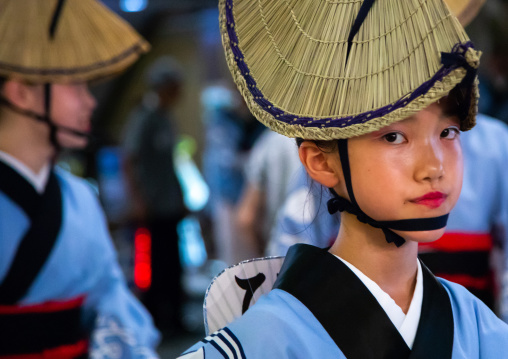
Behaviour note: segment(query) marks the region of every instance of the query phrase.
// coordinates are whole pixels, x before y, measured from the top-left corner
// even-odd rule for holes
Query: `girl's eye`
[[[405,140],[404,136],[400,133],[396,132],[392,132],[385,135],[382,137],[388,142],[394,144],[400,144],[404,142]]]
[[[460,134],[460,132],[458,128],[454,127],[449,127],[442,131],[440,137],[442,138],[449,139],[453,139],[457,138]]]

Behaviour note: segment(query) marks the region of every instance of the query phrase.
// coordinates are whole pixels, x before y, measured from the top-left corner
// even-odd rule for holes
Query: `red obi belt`
[[[445,234],[435,242],[419,244],[419,256],[425,265],[437,276],[462,285],[483,301],[492,309],[494,309],[496,293],[495,283],[493,274],[490,264],[490,257],[493,246],[493,239],[491,235],[487,233],[468,233],[454,232]]]
[[[0,359],[63,359],[88,358],[88,344],[87,335],[81,324],[81,308],[85,297],[80,297],[65,301],[54,301],[33,305],[0,305]]]

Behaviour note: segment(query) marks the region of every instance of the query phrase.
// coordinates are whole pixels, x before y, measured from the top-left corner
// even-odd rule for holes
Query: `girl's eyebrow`
[[[376,137],[381,135],[384,131],[383,132],[383,127],[382,129],[372,132],[370,134],[372,137]]]
[[[372,137],[379,137],[388,133],[392,132],[396,132],[397,131],[389,126],[386,126],[382,128],[376,131],[375,131],[368,134]]]
[[[442,123],[444,121],[457,123],[459,126],[461,121],[458,115],[455,113],[451,111],[447,112],[448,111],[443,111],[441,115],[440,117],[439,115],[439,119]]]
[[[383,127],[376,131],[371,132],[370,134],[373,136],[379,136],[387,133],[388,132],[397,132],[401,125],[402,125],[401,122],[395,122]],[[406,119],[408,119],[412,118],[412,116],[411,116]]]

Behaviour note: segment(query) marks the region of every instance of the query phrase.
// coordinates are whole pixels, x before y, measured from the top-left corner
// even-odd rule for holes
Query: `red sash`
[[[496,292],[495,283],[492,271],[490,267],[490,256],[493,246],[493,237],[488,233],[478,233],[448,232],[435,242],[419,244],[419,255],[421,259],[435,275],[459,284],[463,285],[492,309],[494,309]]]
[[[85,297],[79,297],[66,301],[54,301],[33,305],[0,305],[0,337],[2,341],[0,348],[0,359],[55,359],[88,358],[88,341],[81,327],[81,308]]]

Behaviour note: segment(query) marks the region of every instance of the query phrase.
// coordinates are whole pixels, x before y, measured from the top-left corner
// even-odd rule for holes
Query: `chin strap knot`
[[[352,208],[352,204],[348,201],[341,197],[335,196],[332,197],[332,198],[328,200],[327,205],[328,211],[330,214],[334,214],[338,212],[342,212],[345,211],[350,212],[348,209]]]
[[[400,236],[394,232],[389,229],[385,228],[381,228],[385,236],[387,242],[389,243],[393,243],[397,246],[395,247],[400,247],[405,243],[405,239],[404,239]]]
[[[374,228],[378,228],[382,230],[385,236],[388,243],[394,243],[398,247],[402,246],[406,242],[403,238],[384,226],[368,216],[362,211],[358,209],[350,202],[344,198],[339,196],[334,193],[333,197],[327,202],[328,211],[330,214],[334,214],[337,212],[347,212],[356,216],[359,221],[363,223],[368,224]]]

